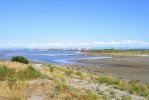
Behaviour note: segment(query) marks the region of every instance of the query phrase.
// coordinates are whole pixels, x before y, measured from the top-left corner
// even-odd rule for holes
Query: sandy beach
[[[78,60],[78,62],[88,64],[86,65],[71,65],[72,67],[76,67],[81,69],[84,70],[100,75],[112,76],[114,77],[121,78],[127,80],[137,80],[141,82],[148,83],[149,83],[149,57],[147,56],[113,56],[113,58],[103,59],[92,59],[88,60],[86,59],[82,60]]]

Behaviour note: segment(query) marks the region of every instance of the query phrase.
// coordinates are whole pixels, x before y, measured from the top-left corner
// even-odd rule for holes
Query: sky
[[[104,46],[102,47],[114,46],[112,47],[119,46],[132,46],[136,47],[138,46],[145,47],[149,47],[149,4],[149,0],[0,0],[0,47],[16,47],[39,48],[62,47],[60,48],[67,47],[97,47]]]

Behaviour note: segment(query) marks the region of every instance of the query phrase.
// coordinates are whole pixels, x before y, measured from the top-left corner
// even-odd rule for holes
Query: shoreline
[[[112,58],[104,59],[89,59],[75,60],[75,61],[83,64],[79,65],[69,65],[67,66],[74,67],[74,66],[80,69],[88,71],[98,75],[112,76],[117,78],[121,78],[127,80],[136,80],[140,82],[147,83],[149,83],[149,78],[148,80],[149,72],[149,56],[112,56]]]
[[[144,100],[148,95],[148,88],[148,84],[141,84],[137,82],[133,81],[126,81],[121,79],[117,79],[113,77],[109,77],[99,76],[89,72],[83,70],[71,68],[67,68],[67,66],[63,66],[63,65],[59,66],[53,65],[40,64],[36,62],[30,62],[29,64],[25,64],[16,62],[10,62],[12,61],[5,62],[5,61],[0,64],[6,66],[1,68],[1,70],[5,72],[6,68],[11,75],[11,79],[15,79],[15,81],[9,81],[9,79],[7,79],[7,75],[4,76],[2,72],[2,77],[5,77],[4,78],[1,82],[1,87],[0,87],[2,91],[0,91],[1,97],[2,98],[10,98],[18,97],[21,99],[33,99],[33,100],[38,98],[49,99],[55,99],[60,98],[64,99],[64,96],[68,97],[69,96],[65,94],[68,93],[70,98],[74,98],[74,93],[76,99],[84,98],[85,95],[86,99],[90,98],[90,100],[92,100],[96,98],[100,98],[105,99],[105,96],[109,98],[110,99],[114,99],[118,98],[120,99],[124,99],[124,97],[128,97],[132,99],[133,100],[139,99],[140,100]],[[13,68],[14,72],[15,73],[10,73]],[[10,85],[7,83],[9,82],[13,83]],[[138,89],[140,90],[141,88],[141,92],[139,91],[138,93]],[[138,88],[135,91],[134,88]],[[64,95],[61,97],[62,93]],[[133,91],[131,92],[128,91]],[[11,94],[9,95],[6,94]]]
[[[81,52],[81,54],[77,55],[96,56],[94,55],[104,57],[109,57],[111,58],[91,59],[71,60],[68,61],[72,62],[76,62],[76,64],[55,64],[44,62],[35,62],[31,61],[31,63],[40,64],[50,64],[54,65],[59,66],[71,67],[83,70],[83,71],[90,72],[97,75],[102,76],[110,76],[123,79],[126,80],[137,80],[144,83],[149,83],[149,77],[148,79],[149,73],[149,56],[146,56],[145,54],[142,56],[139,55],[139,54],[135,56],[134,55],[132,56],[126,54],[125,56],[119,55],[118,54],[112,55],[104,55],[96,53],[87,53]],[[3,61],[4,59],[0,59]],[[7,59],[5,59],[5,60],[9,60]]]

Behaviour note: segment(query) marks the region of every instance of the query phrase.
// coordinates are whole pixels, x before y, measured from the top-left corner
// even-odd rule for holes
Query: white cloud
[[[10,43],[12,42],[4,43],[0,43],[0,47],[18,47],[33,48],[67,48],[65,47],[71,48],[75,48],[79,47],[77,48],[86,47],[93,47],[108,46],[143,46],[147,47],[148,46],[149,48],[149,42],[140,41],[134,40],[123,40],[121,41],[114,41],[104,42],[100,41],[86,42],[54,42],[40,43],[36,42],[28,44],[26,43]]]

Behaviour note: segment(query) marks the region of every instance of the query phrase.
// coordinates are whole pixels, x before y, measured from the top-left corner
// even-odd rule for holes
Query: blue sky
[[[81,48],[81,44],[85,44],[82,46],[89,46],[88,44],[92,45],[100,46],[104,44],[113,43],[112,45],[118,43],[127,45],[126,41],[133,45],[134,44],[138,45],[149,46],[149,9],[148,4],[149,6],[149,0],[1,0],[0,3],[0,46],[3,47],[22,47],[34,47],[32,46],[39,47],[45,44],[45,47],[50,47],[52,42],[54,44],[63,46],[69,44],[66,46],[72,46],[78,44]],[[103,44],[98,42],[104,42]]]

